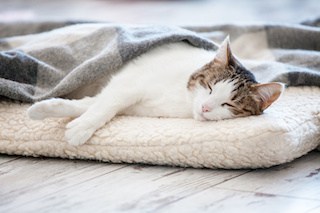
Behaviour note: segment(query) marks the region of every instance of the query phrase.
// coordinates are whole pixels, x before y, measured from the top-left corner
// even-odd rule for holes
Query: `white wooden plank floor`
[[[320,153],[315,151],[293,162],[268,169],[254,170],[218,170],[181,168],[158,166],[115,164],[110,164],[93,161],[70,160],[43,158],[34,158],[0,155],[0,212],[140,212],[287,212],[320,212]]]

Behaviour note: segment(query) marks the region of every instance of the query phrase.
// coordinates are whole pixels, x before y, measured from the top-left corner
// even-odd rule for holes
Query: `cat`
[[[284,84],[275,82],[261,84],[257,82],[253,74],[245,68],[231,52],[229,39],[227,36],[217,51],[210,51],[192,46],[186,43],[182,42],[168,44],[157,47],[129,62],[119,70],[96,96],[75,100],[56,98],[46,100],[35,103],[28,110],[28,116],[32,119],[44,119],[48,117],[71,117],[76,118],[66,125],[65,138],[70,145],[83,145],[94,133],[98,129],[104,125],[117,115],[145,116],[150,117],[191,118],[201,121],[226,119],[254,115],[259,115],[283,94]]]

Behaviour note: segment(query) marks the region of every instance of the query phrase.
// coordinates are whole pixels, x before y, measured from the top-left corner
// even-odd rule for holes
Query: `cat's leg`
[[[89,107],[91,105],[95,102],[93,97],[87,97],[82,99],[76,100],[71,100],[59,98],[54,98],[38,102],[32,105],[27,111],[28,116],[32,119],[37,120],[41,120],[50,117],[78,117],[86,111]]]
[[[94,104],[90,106],[88,110],[79,117],[70,122],[67,126],[65,137],[69,144],[76,145],[80,145],[85,143],[94,133],[98,129],[104,125],[112,119],[115,115],[124,110],[138,101],[137,95],[132,92],[126,88],[124,90],[120,87],[115,88],[108,86],[108,88],[102,91],[96,98],[97,98]]]

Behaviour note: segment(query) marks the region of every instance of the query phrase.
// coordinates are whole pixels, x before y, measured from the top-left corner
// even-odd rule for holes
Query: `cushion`
[[[191,119],[155,118],[122,116],[118,116],[95,133],[88,143],[77,147],[69,145],[64,139],[65,125],[71,118],[56,119],[47,119],[43,121],[30,120],[26,114],[26,109],[31,105],[16,102],[0,101],[0,153],[30,156],[44,156],[77,159],[89,159],[109,162],[142,163],[149,164],[204,168],[255,168],[268,167],[288,162],[305,154],[319,146],[320,142],[320,87],[293,87],[287,89],[281,98],[261,115],[227,120],[202,122]]]

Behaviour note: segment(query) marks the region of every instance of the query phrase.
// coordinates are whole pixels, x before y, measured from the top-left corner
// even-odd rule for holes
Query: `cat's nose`
[[[209,106],[205,105],[202,105],[202,112],[210,112],[212,110]]]

